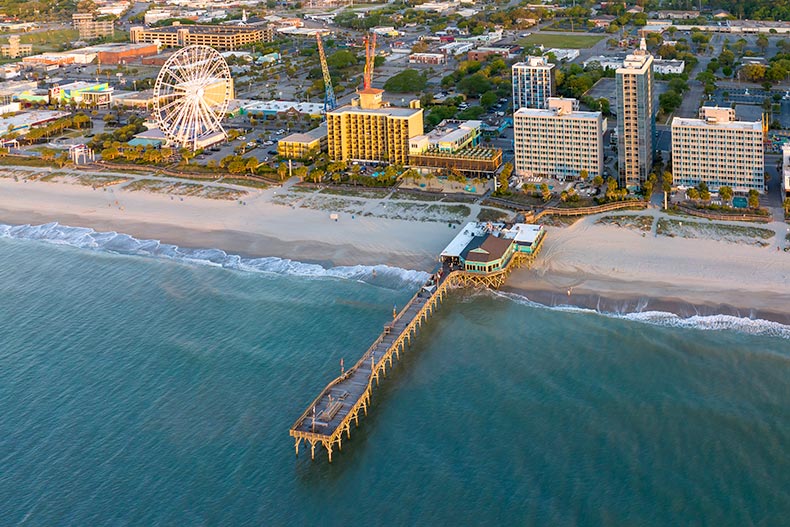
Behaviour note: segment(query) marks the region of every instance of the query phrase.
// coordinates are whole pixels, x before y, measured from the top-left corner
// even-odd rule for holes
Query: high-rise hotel
[[[646,180],[652,168],[655,121],[653,98],[653,75],[652,68],[653,58],[647,50],[643,39],[639,49],[627,56],[622,67],[616,70],[617,118],[619,185],[630,190],[639,189]]]
[[[329,159],[337,160],[381,161],[404,165],[408,163],[410,139],[423,134],[423,111],[419,106],[419,101],[413,101],[409,108],[388,107],[382,102],[383,89],[368,88],[358,92],[360,97],[351,104],[327,112],[327,143]]]
[[[537,109],[521,108],[514,113],[514,128],[515,174],[523,176],[533,176],[550,177],[560,179],[579,177],[582,171],[586,171],[589,177],[594,177],[602,174],[603,164],[603,133],[606,125],[601,112],[577,111],[579,102],[574,99],[551,98],[547,100],[548,109]]]
[[[526,62],[515,63],[512,68],[513,111],[522,108],[539,108],[544,109],[548,107],[548,99],[554,96],[556,89],[554,64],[548,62],[545,57],[528,56]]]
[[[711,190],[716,191],[722,186],[730,186],[734,191],[746,192],[752,189],[764,192],[764,158],[762,122],[735,121],[735,110],[730,108],[704,107],[700,109],[700,118],[674,118],[672,122],[672,166],[674,182],[678,185],[692,187],[704,181]]]

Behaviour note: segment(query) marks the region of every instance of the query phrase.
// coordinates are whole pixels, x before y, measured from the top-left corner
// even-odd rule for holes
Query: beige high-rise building
[[[603,135],[605,124],[601,112],[590,112],[578,111],[578,101],[571,99],[548,98],[548,109],[533,109],[523,108],[516,111],[514,115],[514,129],[515,171],[517,175],[550,177],[562,179],[579,177],[582,171],[587,171],[590,178],[602,174],[603,166]]]
[[[360,97],[351,105],[341,107],[327,113],[328,155],[333,160],[381,161],[405,165],[408,161],[410,139],[423,134],[423,111],[416,100],[410,108],[390,107],[384,106],[382,100],[383,90],[369,88],[359,92]]]
[[[672,122],[672,167],[674,183],[681,186],[692,187],[704,182],[713,192],[722,186],[730,186],[734,191],[745,192],[752,189],[765,192],[764,169],[763,131],[761,121],[749,122],[735,120],[735,110],[730,108],[704,107],[700,109],[700,118],[674,118]]]
[[[622,67],[616,70],[618,154],[619,186],[637,191],[647,179],[652,168],[655,121],[653,98],[653,73],[652,68],[653,58],[647,50],[643,39],[639,49],[627,56]]]

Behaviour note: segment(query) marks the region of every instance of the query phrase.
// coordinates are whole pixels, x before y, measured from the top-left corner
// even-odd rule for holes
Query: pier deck
[[[357,425],[360,411],[367,413],[374,382],[378,384],[380,376],[385,375],[387,366],[392,366],[394,358],[398,358],[420,326],[434,311],[446,293],[446,289],[456,276],[445,269],[435,283],[436,289],[430,293],[422,287],[393,320],[385,326],[384,330],[357,363],[329,384],[292,426],[289,434],[296,439],[295,448],[298,456],[300,442],[304,440],[310,444],[313,459],[316,444],[320,443],[327,450],[330,462],[334,447],[341,448],[343,431],[350,437],[351,420]]]

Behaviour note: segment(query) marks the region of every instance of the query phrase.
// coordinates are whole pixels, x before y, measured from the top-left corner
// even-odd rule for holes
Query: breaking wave
[[[684,316],[662,311],[643,311],[639,310],[625,313],[619,313],[568,305],[550,306],[533,301],[525,296],[514,293],[491,290],[493,294],[498,297],[505,298],[520,304],[539,308],[570,312],[596,314],[608,317],[661,326],[714,331],[723,331],[728,330],[751,335],[777,337],[790,340],[790,325],[768,320],[720,314]],[[646,304],[639,304],[646,308]]]
[[[399,288],[423,283],[430,277],[428,273],[383,265],[367,266],[339,266],[326,268],[318,264],[305,263],[276,257],[246,258],[217,249],[190,249],[149,239],[138,239],[126,234],[111,232],[98,232],[90,228],[70,227],[54,222],[40,225],[10,225],[0,224],[0,237],[23,240],[34,240],[102,252],[117,254],[161,258],[196,264],[209,265],[242,271],[311,278],[331,278],[361,281],[382,287]]]

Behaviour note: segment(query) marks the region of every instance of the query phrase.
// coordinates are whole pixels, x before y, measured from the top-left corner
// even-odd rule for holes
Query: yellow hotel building
[[[384,107],[382,101],[383,90],[371,88],[361,91],[359,99],[350,105],[333,110],[327,113],[328,153],[330,159],[338,161],[381,161],[404,165],[408,163],[410,139],[423,134],[423,113],[418,101],[413,102],[410,108]]]

